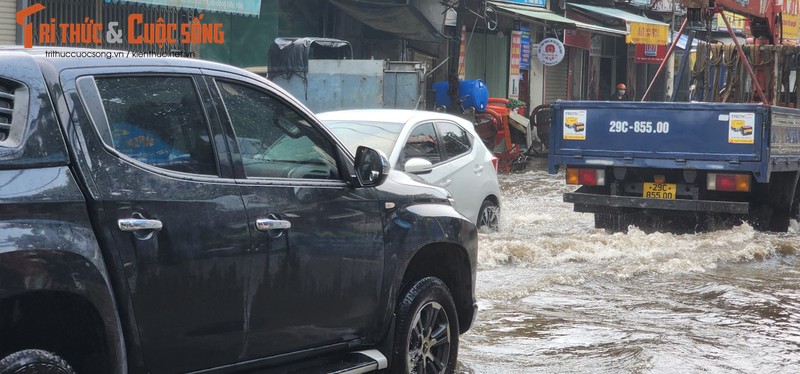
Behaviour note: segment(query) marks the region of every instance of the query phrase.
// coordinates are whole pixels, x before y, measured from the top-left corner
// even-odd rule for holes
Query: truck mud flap
[[[749,213],[751,205],[747,202],[714,201],[700,200],[673,200],[657,199],[629,196],[611,196],[572,192],[574,193],[564,193],[564,202],[573,203],[575,212],[603,212],[607,211],[611,208],[628,208],[702,212],[712,213],[745,214]]]

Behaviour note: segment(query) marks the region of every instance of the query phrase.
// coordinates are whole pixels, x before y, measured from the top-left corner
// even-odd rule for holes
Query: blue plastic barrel
[[[488,104],[489,94],[486,84],[480,79],[474,80],[464,80],[459,83],[459,94],[462,99],[464,108],[473,107],[479,112],[483,112],[486,108]]]
[[[450,98],[448,94],[449,84],[447,81],[440,81],[442,82],[437,82],[432,85],[432,87],[435,93],[435,105],[438,106],[442,105],[448,108],[451,102]]]

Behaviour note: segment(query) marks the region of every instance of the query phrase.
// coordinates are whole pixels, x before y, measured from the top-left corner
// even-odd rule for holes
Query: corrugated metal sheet
[[[562,62],[554,66],[549,66],[545,67],[545,103],[552,103],[558,100],[567,100],[568,88],[568,63],[569,59],[567,55],[562,61]]]
[[[15,19],[16,7],[16,0],[0,0],[0,44],[3,45],[12,44],[10,45],[16,44],[16,23]]]
[[[160,18],[166,23],[177,23],[179,30],[181,24],[190,21],[195,12],[180,10],[174,7],[154,6],[147,6],[139,4],[112,4],[94,0],[39,0],[35,2],[45,5],[45,9],[29,17],[29,21],[35,25],[49,22],[54,18],[58,24],[67,23],[81,24],[86,18],[103,23],[115,21],[127,29],[127,21],[130,14],[143,14],[143,23],[155,23]],[[136,45],[127,43],[108,43],[104,32],[102,36],[104,42],[100,45],[85,44],[77,42],[72,42],[67,38],[62,38],[62,30],[56,29],[56,43],[40,43],[38,26],[33,28],[33,45],[62,46],[116,49],[140,52],[165,51],[190,51],[190,44],[167,43],[162,50],[157,46],[144,43]],[[178,41],[181,37],[176,30],[173,35]],[[142,26],[137,26],[137,33],[141,33]]]
[[[510,36],[506,34],[500,37],[494,32],[490,32],[487,36],[478,31],[473,34],[467,33],[467,37],[468,45],[465,66],[465,79],[469,80],[476,79],[481,79],[486,83],[490,97],[500,97],[505,98],[508,96]]]
[[[199,10],[205,12],[214,12],[248,16],[258,16],[261,8],[261,0],[233,0],[219,1],[197,0],[105,0],[105,2],[126,4],[129,3],[137,3],[148,6],[162,6],[190,11]]]

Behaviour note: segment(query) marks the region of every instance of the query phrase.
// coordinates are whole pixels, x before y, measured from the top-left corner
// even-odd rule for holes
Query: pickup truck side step
[[[367,350],[348,352],[341,354],[326,355],[281,367],[258,369],[251,371],[247,371],[247,373],[270,374],[276,373],[287,374],[315,373],[338,374],[356,374],[373,372],[388,368],[388,360],[381,352],[376,349]]]
[[[341,369],[327,372],[330,374],[355,374],[366,373],[388,368],[388,360],[382,353],[374,349],[372,350],[368,350],[356,352],[347,356],[341,363],[343,367]]]

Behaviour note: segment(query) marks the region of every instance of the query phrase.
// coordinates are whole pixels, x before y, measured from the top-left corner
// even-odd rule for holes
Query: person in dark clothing
[[[461,114],[463,111],[460,100],[459,91],[459,84],[460,82],[458,76],[451,73],[448,78],[448,96],[450,99],[450,103],[447,112],[453,114]]]
[[[612,101],[627,101],[629,100],[628,96],[626,92],[626,86],[624,83],[620,83],[616,85],[616,90],[615,92],[610,99]]]

